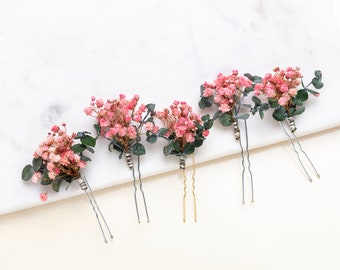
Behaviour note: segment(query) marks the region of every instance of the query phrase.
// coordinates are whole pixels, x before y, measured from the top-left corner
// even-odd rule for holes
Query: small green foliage
[[[243,115],[238,115],[237,114],[236,119],[243,120],[247,120],[249,118],[249,114],[241,114]]]
[[[312,79],[312,83],[315,88],[317,89],[321,89],[324,85],[322,81],[322,72],[320,70],[316,70],[314,73],[315,77]]]
[[[220,123],[224,126],[228,126],[232,125],[233,121],[234,121],[232,116],[230,112],[227,112],[219,114],[218,119]]]
[[[155,104],[149,103],[151,104],[147,104],[146,107],[149,112],[153,113],[155,110]]]
[[[131,153],[138,156],[143,155],[146,153],[144,146],[140,143],[136,142],[138,143],[133,144],[130,148]]]
[[[30,179],[31,179],[31,178],[33,175],[34,171],[33,166],[28,164],[28,165],[25,166],[22,171],[22,180],[26,181]]]
[[[280,121],[284,121],[287,117],[287,113],[285,108],[281,106],[277,108],[276,108],[273,113],[272,115],[275,120]]]
[[[34,172],[35,171],[39,171],[43,164],[43,161],[41,157],[37,157],[39,158],[34,158],[32,162]]]
[[[146,141],[152,144],[156,142],[158,139],[158,138],[157,134],[151,133],[152,132],[147,132],[147,136]]]

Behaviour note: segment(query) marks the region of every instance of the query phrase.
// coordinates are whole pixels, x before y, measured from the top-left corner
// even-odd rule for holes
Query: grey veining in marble
[[[38,198],[40,187],[20,180],[22,167],[31,161],[33,152],[46,135],[51,125],[66,122],[69,131],[87,130],[92,131],[93,120],[85,115],[82,110],[88,105],[91,96],[112,98],[121,93],[131,96],[137,92],[144,103],[155,102],[159,110],[168,105],[175,99],[185,100],[198,111],[199,87],[204,81],[212,81],[218,73],[230,73],[232,69],[262,75],[275,67],[299,66],[307,79],[312,78],[314,69],[323,70],[325,86],[320,97],[309,101],[306,112],[297,119],[300,136],[339,125],[340,113],[337,107],[339,96],[337,81],[340,61],[339,31],[330,1],[300,0],[214,1],[159,1],[151,0],[137,1],[81,0],[61,1],[42,0],[32,1],[13,0],[0,2],[0,95],[2,103],[0,107],[2,126],[0,130],[2,179],[0,185],[0,214],[41,204]],[[97,146],[95,160],[87,167],[86,175],[95,190],[131,180],[129,169],[117,171],[120,161],[115,153],[108,153],[105,141]],[[216,127],[196,156],[197,161],[201,162],[237,152],[239,147],[233,140],[232,131]],[[279,128],[269,117],[261,122],[257,117],[250,122],[251,148],[272,143],[286,139]],[[167,160],[162,156],[161,143],[157,146],[147,146],[148,154],[142,158],[142,170],[144,176],[177,169],[177,159]],[[80,193],[76,186],[67,192],[63,190],[58,194],[51,194],[50,202]],[[228,143],[221,147],[221,138]]]

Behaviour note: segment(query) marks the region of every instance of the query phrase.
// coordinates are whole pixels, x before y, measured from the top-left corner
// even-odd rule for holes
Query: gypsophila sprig
[[[102,136],[110,141],[109,147],[110,151],[113,149],[118,151],[121,159],[123,153],[131,152],[133,154],[138,156],[145,154],[145,147],[140,143],[142,132],[153,131],[157,132],[157,128],[153,121],[154,108],[155,108],[154,104],[150,104],[146,105],[142,104],[137,108],[137,104],[139,100],[139,96],[135,95],[132,99],[128,100],[125,95],[121,94],[118,99],[112,99],[105,102],[100,98],[98,99],[94,97],[91,98],[90,107],[85,108],[84,112],[88,115],[97,117],[97,124],[95,124],[95,128],[100,136]]]
[[[162,111],[157,111],[156,116],[162,123],[164,127],[159,129],[158,136],[167,140],[168,144],[163,149],[164,156],[173,155],[189,155],[193,153],[196,147],[200,147],[205,139],[209,134],[209,130],[212,126],[213,122],[209,115],[202,116],[192,111],[192,107],[188,105],[185,101],[176,101],[176,99],[170,107],[170,109],[166,108]]]
[[[34,153],[32,163],[25,166],[22,172],[22,179],[26,181],[30,180],[34,183],[39,183],[42,185],[52,185],[52,189],[56,192],[58,192],[63,181],[70,183],[74,180],[79,179],[81,175],[79,170],[86,166],[87,162],[91,160],[91,159],[83,153],[87,151],[94,153],[94,147],[96,143],[96,139],[89,135],[89,132],[80,132],[69,135],[66,132],[66,124],[63,123],[61,127],[56,125],[51,128],[51,132],[48,132],[46,140],[42,142]],[[40,196],[42,200],[47,200],[47,193],[44,193]],[[74,144],[76,139],[80,139],[80,143]]]
[[[214,104],[218,107],[218,111],[216,113],[213,118],[214,120],[218,119],[220,123],[224,126],[229,126],[233,124],[236,119],[244,119],[248,118],[248,114],[239,114],[241,107],[241,102],[242,96],[248,93],[248,88],[252,87],[252,82],[247,78],[243,76],[239,76],[237,70],[233,70],[232,74],[228,75],[218,74],[216,79],[211,83],[205,82],[201,87],[201,98],[199,102],[200,109],[205,109],[206,107],[210,107]]]
[[[268,104],[267,108],[269,109],[269,107],[274,109],[272,116],[276,121],[283,121],[290,117],[302,114],[305,110],[304,102],[308,100],[309,94],[316,96],[319,96],[319,92],[309,88],[312,84],[316,89],[320,89],[323,87],[321,71],[317,70],[314,73],[315,76],[309,84],[305,86],[302,79],[303,78],[299,67],[294,68],[290,67],[283,69],[277,67],[273,69],[274,73],[268,73],[260,80],[262,81],[256,83],[254,87],[254,94],[253,99],[255,106],[251,109],[254,115],[257,111],[257,107],[267,103]],[[267,99],[263,102],[258,96]],[[263,118],[263,113],[260,117]]]

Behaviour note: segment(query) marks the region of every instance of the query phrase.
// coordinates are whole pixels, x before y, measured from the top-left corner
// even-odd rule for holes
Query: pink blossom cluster
[[[269,98],[276,99],[281,106],[289,106],[291,99],[296,96],[297,92],[297,86],[301,85],[301,80],[302,76],[300,72],[298,67],[296,68],[289,67],[284,70],[277,67],[273,69],[274,74],[269,73],[265,75],[261,82],[256,84],[254,88],[254,95],[257,96],[263,94]]]
[[[226,76],[220,73],[214,81],[214,83],[209,83],[205,82],[204,85],[205,88],[203,94],[204,97],[213,97],[214,103],[218,105],[219,108],[223,113],[231,111],[235,105],[234,100],[234,95],[240,97],[245,86],[246,87],[251,87],[252,83],[249,79],[243,76],[239,76],[237,70],[233,70],[232,74]]]
[[[45,141],[41,143],[38,148],[34,153],[34,158],[41,158],[48,171],[48,177],[53,181],[58,175],[62,174],[70,176],[73,178],[79,178],[80,176],[79,169],[86,167],[86,162],[80,159],[79,155],[74,153],[71,149],[74,139],[76,136],[75,132],[69,136],[66,132],[66,125],[62,124],[63,129],[56,125],[52,127]],[[43,178],[41,172],[38,171],[33,174],[32,178],[32,182],[36,183]]]
[[[195,123],[202,124],[202,121],[199,114],[197,114],[192,111],[192,107],[188,105],[185,101],[178,101],[176,99],[170,107],[170,110],[167,108],[162,111],[156,112],[156,118],[160,119],[164,125],[168,130],[164,135],[165,137],[169,137],[172,135],[182,143],[181,145],[183,146],[187,143],[195,142],[195,138],[197,129]],[[203,136],[206,137],[210,134],[208,130],[203,130]]]
[[[128,150],[129,142],[130,139],[135,140],[140,131],[137,127],[139,122],[141,125],[143,120],[143,114],[147,111],[146,105],[142,104],[137,109],[137,104],[139,100],[139,96],[135,94],[132,99],[128,100],[124,94],[120,94],[118,99],[112,99],[105,102],[100,98],[98,99],[93,96],[91,98],[90,106],[84,109],[84,112],[88,115],[96,117],[99,125],[100,125],[100,131],[102,136],[108,139],[116,139],[124,147]],[[150,131],[158,132],[158,127],[151,122],[146,122],[143,126],[146,131],[150,130]]]

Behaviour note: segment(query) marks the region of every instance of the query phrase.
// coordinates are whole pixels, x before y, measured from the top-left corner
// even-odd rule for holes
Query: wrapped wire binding
[[[295,119],[292,117],[287,117],[287,121],[289,126],[290,131],[293,133],[295,132],[297,128],[295,123]]]

